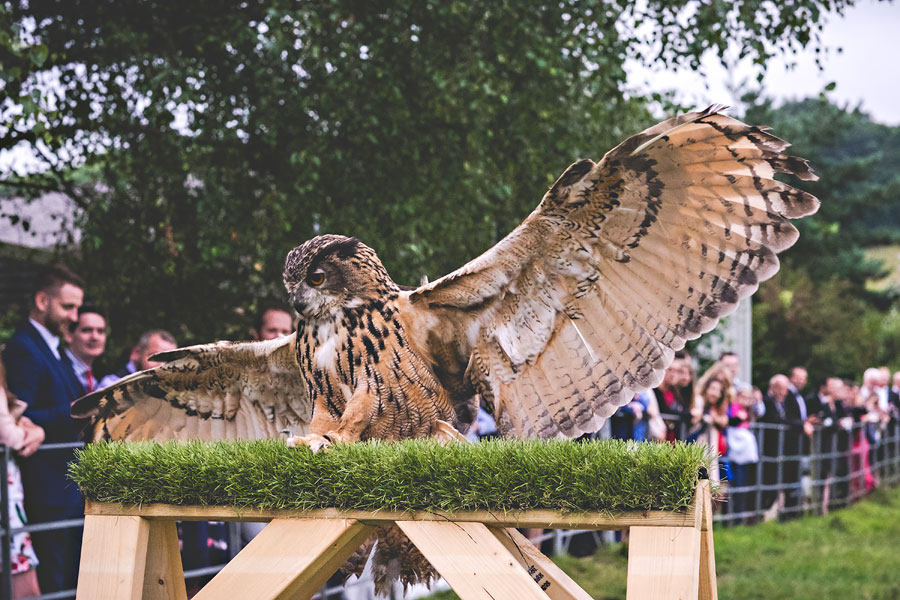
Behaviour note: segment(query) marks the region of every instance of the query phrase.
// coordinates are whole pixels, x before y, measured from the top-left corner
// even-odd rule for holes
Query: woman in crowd
[[[728,408],[734,393],[726,370],[716,363],[698,380],[695,388],[697,392],[691,413],[692,417],[692,438],[707,444],[718,455],[724,457],[727,452],[727,444],[725,433],[729,421]],[[720,472],[723,462],[717,457],[711,466],[712,472],[710,476],[713,481],[718,481],[724,478]]]
[[[738,489],[755,485],[759,455],[759,449],[756,436],[751,429],[751,423],[754,419],[761,392],[756,388],[747,388],[736,393],[735,399],[728,406],[728,427],[726,431],[727,457],[731,470],[733,487]],[[734,514],[755,510],[755,491],[736,491],[732,490],[732,507]]]
[[[36,451],[45,438],[44,430],[22,415],[25,409],[25,403],[13,397],[7,388],[5,369],[0,361],[0,444],[4,444],[21,456],[28,456]],[[18,533],[11,538],[11,561],[12,599],[23,598],[40,595],[36,573],[37,559],[28,533]],[[26,521],[23,507],[24,495],[20,472],[12,457],[7,463],[10,527],[14,529],[25,526]]]
[[[869,460],[870,443],[867,432],[868,426],[880,420],[876,404],[877,398],[865,398],[861,392],[859,385],[851,381],[847,386],[850,405],[849,413],[852,417],[856,425],[853,430],[851,439],[850,494],[853,500],[876,488],[876,483]]]
[[[676,355],[676,360],[666,369],[663,380],[659,387],[653,390],[655,395],[660,413],[665,416],[666,434],[665,439],[670,442],[686,439],[687,426],[690,422],[690,402],[685,402],[682,390],[685,385],[690,385],[692,376],[690,367],[685,357]]]

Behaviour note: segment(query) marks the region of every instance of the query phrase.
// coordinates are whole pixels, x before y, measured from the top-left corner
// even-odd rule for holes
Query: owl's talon
[[[285,443],[289,447],[297,447],[308,446],[314,454],[331,446],[332,442],[331,440],[324,436],[316,434],[310,434],[305,436],[291,436],[287,438]]]

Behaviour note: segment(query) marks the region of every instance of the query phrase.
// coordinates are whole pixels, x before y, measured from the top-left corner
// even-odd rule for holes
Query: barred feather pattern
[[[807,181],[816,179],[805,160],[783,154],[788,144],[759,127],[746,125],[711,108],[665,121],[623,142],[597,162],[585,158],[566,169],[528,219],[492,248],[449,275],[413,290],[401,290],[390,278],[374,251],[354,238],[328,234],[311,239],[288,254],[284,270],[285,288],[301,319],[296,335],[282,341],[198,346],[166,354],[167,365],[123,379],[117,386],[80,399],[72,410],[76,416],[94,416],[94,437],[161,439],[168,436],[210,439],[275,436],[284,428],[310,433],[300,440],[317,450],[332,442],[434,436],[449,440],[472,421],[479,396],[492,408],[502,433],[526,437],[573,437],[598,430],[606,418],[639,391],[658,385],[676,350],[710,329],[778,270],[777,253],[793,245],[799,234],[789,220],[815,213],[819,200],[772,177],[783,172]],[[390,528],[379,532],[373,562],[382,590],[394,576],[409,584],[431,577],[434,571],[401,533]],[[369,544],[346,565],[355,572],[371,549]]]
[[[259,439],[277,437],[285,428],[302,434],[308,430],[312,407],[294,357],[295,335],[274,340],[242,343],[220,342],[189,347],[158,354],[153,358],[166,363],[156,368],[131,374],[110,387],[96,391],[77,400],[70,411],[75,418],[90,418],[86,439],[161,440],[180,439],[184,440]]]
[[[301,320],[298,326],[297,360],[306,386],[306,391],[314,406],[315,432],[329,433],[333,431],[344,440],[349,433],[341,427],[341,421],[351,400],[358,405],[364,402],[365,419],[360,427],[351,434],[354,441],[373,439],[395,440],[430,436],[439,421],[455,421],[455,414],[447,391],[442,387],[422,355],[411,348],[403,321],[397,291],[378,299],[367,299],[309,320]]]
[[[799,233],[788,220],[815,213],[819,202],[811,194],[772,179],[776,172],[792,174],[803,180],[816,179],[805,160],[781,154],[788,144],[759,127],[750,126],[718,113],[717,106],[665,121],[623,142],[597,163],[587,159],[574,163],[555,183],[525,222],[489,251],[453,273],[412,293],[410,304],[437,315],[431,336],[438,340],[444,354],[457,355],[473,388],[492,403],[503,432],[529,437],[572,437],[599,429],[604,420],[636,393],[658,384],[675,351],[714,326],[778,269],[777,253],[794,244]]]

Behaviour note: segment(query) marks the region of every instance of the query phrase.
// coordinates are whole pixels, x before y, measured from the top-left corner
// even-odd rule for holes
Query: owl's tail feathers
[[[394,581],[399,580],[405,592],[410,585],[423,583],[430,586],[431,582],[439,577],[438,573],[428,561],[415,547],[409,539],[396,525],[387,527],[380,527],[344,564],[340,570],[347,579],[352,575],[360,577],[371,553],[372,571],[376,594],[389,598]]]
[[[376,536],[370,536],[354,554],[350,556],[344,564],[340,567],[339,571],[343,576],[345,580],[351,576],[361,577],[372,550],[375,544]]]

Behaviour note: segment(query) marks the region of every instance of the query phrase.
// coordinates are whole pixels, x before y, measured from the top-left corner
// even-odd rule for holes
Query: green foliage
[[[889,330],[881,331],[885,321],[883,313],[862,300],[849,282],[834,277],[820,281],[812,278],[807,272],[784,265],[774,278],[760,287],[753,300],[753,380],[762,387],[774,373],[786,373],[789,368],[796,365],[806,366],[813,383],[824,377],[834,375],[857,380],[866,368],[882,364],[897,366],[896,341],[891,338]]]
[[[489,247],[531,211],[554,178],[576,159],[600,154],[651,121],[642,99],[626,93],[623,63],[629,57],[668,64],[697,64],[702,52],[734,44],[762,65],[770,53],[794,49],[816,39],[823,13],[852,4],[846,0],[801,0],[790,5],[710,2],[605,2],[509,3],[480,0],[429,3],[410,0],[387,2],[254,0],[240,4],[207,0],[172,2],[5,1],[0,30],[0,83],[10,101],[0,108],[0,149],[24,143],[46,159],[47,171],[6,181],[10,190],[33,197],[50,190],[67,193],[80,206],[83,237],[76,263],[89,282],[89,297],[108,303],[114,334],[121,348],[150,326],[172,329],[182,343],[243,335],[247,322],[239,310],[253,311],[260,297],[281,298],[280,271],[286,251],[317,233],[333,232],[356,236],[376,249],[400,284],[443,275]]]
[[[801,232],[800,240],[783,258],[787,264],[803,268],[815,279],[822,280],[837,277],[852,283],[854,293],[864,296],[866,281],[881,274],[881,264],[865,258],[864,247],[900,239],[900,175],[896,167],[900,162],[900,128],[873,123],[865,113],[840,107],[822,98],[787,103],[775,109],[770,101],[760,102],[749,109],[745,118],[750,122],[769,124],[776,134],[792,143],[791,152],[808,159],[820,178],[817,182],[802,183],[802,187],[818,197],[822,204],[816,215],[797,224]]]
[[[611,440],[593,442],[494,440],[478,444],[441,444],[433,440],[412,440],[396,443],[372,442],[337,445],[315,455],[307,448],[288,448],[281,440],[247,442],[98,443],[86,445],[69,471],[88,499],[127,504],[161,503],[301,509],[323,508],[456,511],[486,509],[502,511],[537,508],[576,511],[677,510],[690,506],[700,467],[708,467],[710,459],[704,446],[624,442]]]
[[[747,111],[746,120],[771,125],[776,135],[792,142],[791,153],[808,158],[821,180],[801,185],[822,200],[819,212],[796,223],[801,235],[796,245],[781,256],[783,264],[777,276],[760,287],[753,304],[753,379],[763,387],[770,376],[798,364],[808,367],[812,382],[831,374],[858,380],[866,368],[883,364],[899,368],[896,337],[897,321],[896,290],[870,291],[866,282],[884,275],[882,262],[866,258],[866,246],[896,239],[900,223],[900,196],[894,193],[900,184],[896,166],[900,160],[900,128],[875,124],[861,111],[836,106],[823,98],[788,103],[775,109],[770,101],[758,102]]]

